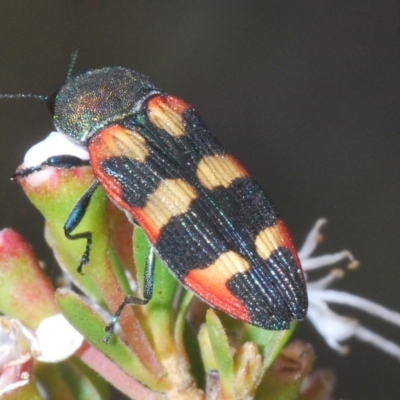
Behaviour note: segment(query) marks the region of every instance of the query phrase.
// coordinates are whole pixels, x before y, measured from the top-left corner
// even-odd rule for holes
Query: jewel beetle
[[[92,236],[91,232],[72,233],[79,224],[94,192],[101,185],[111,200],[126,213],[131,222],[140,226],[147,236],[152,250],[146,265],[143,293],[143,298],[128,296],[118,310],[109,326],[111,330],[122,309],[129,304],[147,304],[152,294],[154,263],[154,254],[161,258],[181,284],[209,304],[242,321],[270,330],[288,329],[291,322],[305,319],[308,304],[305,280],[298,257],[289,234],[278,212],[264,192],[240,163],[226,151],[209,131],[194,108],[180,99],[167,94],[155,86],[149,78],[135,71],[120,67],[110,67],[86,71],[68,79],[48,100],[56,129],[84,147],[89,153],[89,161],[68,155],[50,157],[38,166],[18,170],[14,179],[20,179],[47,166],[65,169],[90,164],[96,179],[87,191],[77,202],[64,225],[65,236],[70,239],[86,239],[86,249],[78,269],[89,263]]]

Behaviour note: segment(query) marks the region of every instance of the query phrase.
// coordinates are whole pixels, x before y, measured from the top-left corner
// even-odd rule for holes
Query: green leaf
[[[129,375],[150,388],[157,391],[164,391],[168,386],[163,379],[157,379],[149,372],[127,346],[114,334],[109,343],[105,344],[103,341],[105,334],[104,329],[105,323],[95,312],[74,293],[63,290],[58,290],[56,296],[57,301],[61,311],[72,325],[97,349],[113,361],[124,371]]]
[[[146,323],[153,335],[156,352],[160,359],[165,359],[170,357],[174,352],[175,343],[173,333],[176,311],[173,304],[177,288],[179,284],[175,277],[173,277],[166,266],[157,257],[153,279],[153,296],[147,305],[142,308],[142,312],[146,315]],[[144,281],[145,267],[149,246],[148,240],[142,229],[135,227],[133,239],[135,264],[137,271],[137,278],[140,286],[143,290]]]
[[[233,358],[230,349],[227,336],[221,323],[214,311],[210,308],[207,312],[206,317],[207,330],[214,355],[216,365],[219,373],[222,395],[224,399],[235,399],[233,388],[234,379]]]
[[[84,364],[76,357],[72,357],[67,360],[56,364],[48,364],[40,363],[35,371],[41,383],[45,388],[50,399],[58,400],[60,397],[61,392],[63,400],[84,400],[88,399],[95,400],[107,400],[109,397],[109,389],[107,383],[99,375]]]
[[[103,302],[103,298],[95,283],[86,276],[87,271],[82,275],[76,271],[86,244],[86,240],[70,240],[65,237],[63,226],[78,199],[85,193],[95,178],[90,168],[77,168],[68,170],[47,169],[50,174],[46,179],[39,180],[41,175],[35,174],[28,178],[21,181],[21,186],[30,200],[43,215],[46,221],[45,237],[49,245],[53,249],[56,258],[63,270],[67,272],[75,284],[93,300],[99,303]],[[108,223],[107,210],[107,198],[100,187],[94,195],[82,221],[72,233],[91,231],[94,235],[94,243],[92,255],[100,249],[109,250],[104,245],[102,238],[107,238]],[[38,181],[31,182],[31,178],[37,179]]]
[[[243,333],[243,342],[253,342],[257,344],[260,348],[262,352],[263,356],[263,370],[264,372],[272,363],[278,355],[289,339],[294,331],[298,323],[292,323],[290,330],[276,331],[267,330],[250,325],[246,324]]]

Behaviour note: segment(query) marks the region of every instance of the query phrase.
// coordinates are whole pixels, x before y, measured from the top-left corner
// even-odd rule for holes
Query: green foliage
[[[139,228],[132,229],[122,213],[110,203],[100,188],[93,198],[87,214],[74,233],[88,231],[94,234],[89,266],[85,266],[82,275],[75,272],[86,244],[84,240],[67,240],[64,236],[63,225],[72,207],[94,178],[89,167],[77,170],[63,171],[52,170],[45,180],[32,182],[29,176],[21,182],[24,191],[46,219],[46,238],[64,273],[82,293],[77,295],[69,285],[56,290],[56,302],[53,296],[53,290],[31,251],[18,235],[8,233],[7,241],[14,248],[12,258],[4,245],[0,249],[0,274],[2,281],[10,284],[11,291],[0,290],[0,312],[21,320],[25,325],[35,330],[41,319],[60,312],[84,338],[82,344],[71,358],[55,364],[33,361],[35,355],[31,350],[26,366],[30,372],[27,384],[10,392],[18,392],[19,399],[41,398],[37,391],[33,394],[35,379],[39,380],[47,392],[50,399],[56,399],[61,390],[65,399],[107,399],[109,395],[105,380],[132,399],[261,399],[294,399],[299,395],[301,383],[312,367],[313,357],[309,356],[304,365],[304,353],[289,354],[293,374],[288,374],[284,358],[280,354],[292,331],[271,332],[240,323],[209,309],[184,290],[159,259],[156,265],[153,297],[147,306],[126,307],[120,317],[118,330],[106,345],[104,328],[126,295],[131,295],[132,275],[140,287],[134,294],[140,298],[143,281],[143,270],[148,247],[147,238]],[[19,288],[31,285],[42,295],[37,297],[29,289],[24,296]],[[27,273],[36,277],[34,282],[24,280]],[[311,352],[305,345],[301,344],[300,349]],[[280,360],[276,368],[273,360]]]

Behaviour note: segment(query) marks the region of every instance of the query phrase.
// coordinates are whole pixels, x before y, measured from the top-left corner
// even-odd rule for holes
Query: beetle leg
[[[19,170],[12,176],[12,180],[18,181],[22,178],[26,177],[37,171],[42,170],[44,166],[54,167],[60,169],[68,169],[76,167],[86,166],[90,165],[89,160],[84,160],[72,155],[59,155],[50,157],[40,164],[36,166],[34,166]]]
[[[155,251],[154,247],[150,245],[146,259],[144,275],[143,292],[143,298],[139,298],[134,296],[126,296],[123,301],[118,308],[111,320],[104,329],[108,333],[103,340],[103,342],[108,343],[114,331],[115,327],[120,315],[125,307],[128,305],[146,305],[152,297],[153,291],[154,280],[155,260],[156,260]]]
[[[82,269],[83,265],[87,265],[89,262],[91,246],[92,246],[92,233],[88,231],[75,234],[70,233],[78,226],[82,219],[90,203],[92,196],[99,185],[99,183],[96,179],[89,188],[80,198],[74,206],[67,219],[64,225],[64,232],[66,237],[71,240],[84,239],[87,241],[85,251],[82,256],[77,271],[82,274]]]

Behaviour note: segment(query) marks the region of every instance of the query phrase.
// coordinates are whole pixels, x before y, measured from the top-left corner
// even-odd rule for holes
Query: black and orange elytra
[[[159,90],[145,75],[120,67],[88,71],[68,80],[51,99],[56,129],[87,147],[90,157],[89,161],[97,180],[75,206],[64,226],[66,236],[71,239],[87,239],[87,246],[79,269],[90,260],[91,232],[72,234],[82,218],[91,196],[100,184],[107,194],[128,216],[132,222],[139,225],[145,232],[153,249],[182,284],[211,305],[242,321],[267,329],[275,330],[288,329],[292,321],[305,319],[307,309],[307,297],[305,281],[297,254],[285,226],[271,201],[249,174],[219,143],[210,133],[197,113],[190,105]],[[18,177],[26,176],[46,165],[67,168],[88,163],[71,156],[54,156],[38,166],[16,172]],[[152,274],[153,262],[149,263],[143,299],[128,297],[118,311],[118,316],[125,304],[145,304],[151,298],[153,279]]]

